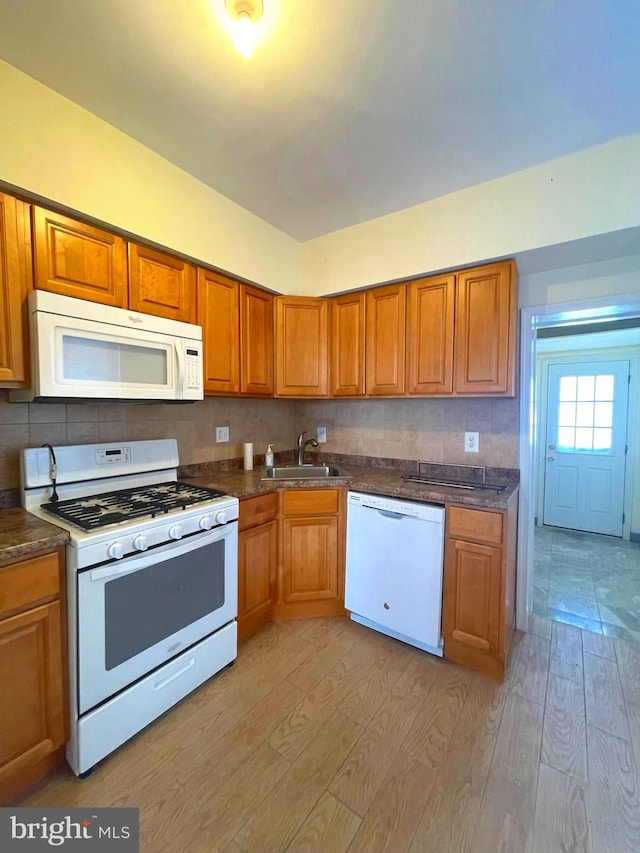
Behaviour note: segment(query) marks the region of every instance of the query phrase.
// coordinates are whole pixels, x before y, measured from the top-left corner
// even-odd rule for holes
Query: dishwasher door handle
[[[408,516],[402,513],[398,513],[386,510],[376,509],[375,511],[380,515],[386,518],[389,518],[393,520],[401,520],[410,516]]]

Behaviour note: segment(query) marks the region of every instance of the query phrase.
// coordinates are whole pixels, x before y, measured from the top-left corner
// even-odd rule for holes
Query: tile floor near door
[[[549,527],[536,527],[534,539],[534,567],[533,612],[560,621],[596,632],[640,643],[640,544],[610,537]]]
[[[555,851],[635,853],[640,850],[640,647],[533,615],[528,635],[518,634],[507,679],[501,684],[376,633],[343,618],[274,623],[242,646],[236,665],[219,675],[108,759],[86,781],[77,780],[66,767],[52,776],[20,804],[33,807],[128,806],[140,808],[141,853],[181,853],[309,851],[363,853],[551,853]]]

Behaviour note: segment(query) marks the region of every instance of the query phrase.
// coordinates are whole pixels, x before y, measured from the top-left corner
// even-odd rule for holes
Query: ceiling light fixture
[[[230,33],[235,46],[242,55],[248,58],[252,55],[256,45],[258,33],[256,26],[257,21],[263,16],[263,0],[225,0],[225,5],[227,12],[231,19]]]

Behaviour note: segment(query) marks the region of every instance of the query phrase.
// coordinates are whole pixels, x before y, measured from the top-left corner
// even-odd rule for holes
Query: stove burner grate
[[[147,487],[138,487],[78,498],[43,504],[41,508],[55,516],[88,531],[94,530],[108,525],[128,522],[136,518],[154,517],[178,509],[183,509],[224,496],[224,492],[179,482],[169,482]]]

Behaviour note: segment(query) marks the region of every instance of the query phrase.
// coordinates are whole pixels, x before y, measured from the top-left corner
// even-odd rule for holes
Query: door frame
[[[571,350],[565,353],[549,354],[536,359],[536,382],[539,382],[538,412],[536,444],[536,463],[533,488],[536,492],[535,515],[538,520],[538,527],[543,526],[544,470],[546,418],[548,399],[548,377],[544,377],[548,367],[553,364],[617,361],[628,361],[631,380],[629,387],[626,422],[626,442],[629,448],[625,460],[625,473],[623,503],[623,511],[625,519],[623,523],[622,540],[630,540],[633,487],[633,476],[628,475],[635,470],[636,442],[630,441],[630,436],[634,436],[636,404],[636,385],[638,373],[638,352],[625,347],[594,349],[589,355],[582,350],[580,355],[572,355]]]
[[[533,578],[533,537],[535,526],[536,496],[536,465],[539,435],[539,382],[536,372],[536,334],[538,329],[559,327],[571,323],[591,323],[596,321],[629,318],[640,318],[640,293],[634,293],[521,308],[520,337],[520,425],[519,448],[520,484],[517,561],[516,628],[527,631],[528,616],[531,611]]]

